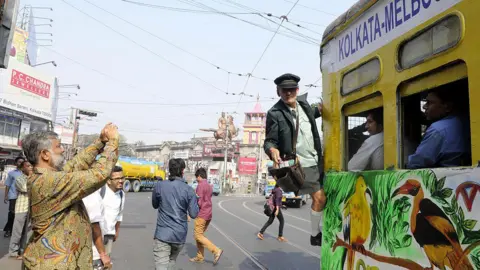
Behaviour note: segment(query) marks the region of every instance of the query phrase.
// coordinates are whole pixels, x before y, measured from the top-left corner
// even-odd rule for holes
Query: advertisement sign
[[[173,156],[174,158],[187,159],[189,158],[189,151],[177,151],[175,152],[174,152]]]
[[[220,145],[218,146],[212,143],[208,144],[206,144],[208,143],[204,144],[204,148],[203,155],[206,157],[224,157],[224,154],[225,150],[224,145]],[[228,152],[228,156],[231,157],[234,155],[234,152],[239,152],[239,143],[236,143],[235,146],[230,147]]]
[[[58,125],[54,127],[54,132],[58,134],[61,142],[63,144],[72,145],[73,141],[74,128],[69,128]]]
[[[31,121],[25,119],[23,120],[22,120],[20,128],[20,136],[18,144],[20,146],[23,144],[21,143],[24,137],[30,133],[31,123]]]
[[[34,68],[19,62],[12,58],[9,60],[9,66],[7,70],[1,69],[0,72],[0,106],[28,114],[51,121],[52,119],[52,108],[54,95],[53,90],[54,77],[47,76],[39,72]]]
[[[9,55],[14,34],[15,24],[18,12],[19,0],[0,0],[0,62],[0,67],[4,68],[8,67]]]
[[[239,170],[239,174],[246,175],[251,175],[256,174],[257,162],[256,158],[246,157],[240,157],[239,160],[239,167],[238,165]]]
[[[18,61],[22,63],[27,63],[26,58],[27,48],[28,36],[28,32],[22,29],[16,27],[15,32],[13,37],[12,46],[10,52],[10,56]]]

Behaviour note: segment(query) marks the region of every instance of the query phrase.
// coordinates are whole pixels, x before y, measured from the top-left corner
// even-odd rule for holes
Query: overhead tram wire
[[[210,65],[216,69],[231,74],[239,76],[247,76],[246,74],[237,72],[233,72],[222,67],[204,58],[194,54],[191,52],[177,45],[170,41],[155,34],[148,30],[137,25],[132,22],[121,17],[104,8],[103,8],[92,2],[88,0],[84,0],[84,1],[97,8],[122,21],[130,25],[139,30],[144,32],[157,39],[168,44],[173,47],[209,65]],[[255,78],[261,80],[269,80],[269,79],[257,76],[252,76]],[[130,3],[138,3],[133,1],[121,0]]]
[[[218,14],[219,14],[230,17],[237,20],[250,24],[258,27],[271,32],[275,32],[274,30],[270,29],[258,24],[242,19],[221,11],[215,9],[206,5],[192,0],[188,1],[184,0],[177,0],[177,1],[197,7],[207,9],[218,12]],[[319,43],[308,40],[301,39],[296,36],[289,35],[285,33],[280,33],[277,34],[279,34],[290,38],[306,44],[313,45],[319,45],[317,44]]]
[[[197,7],[210,10],[219,12],[219,14],[223,14],[223,15],[238,19],[238,18],[235,17],[231,15],[229,15],[216,9],[202,3],[197,2],[193,0],[176,0],[184,3],[189,4]],[[303,34],[290,29],[282,25],[281,27],[282,27],[299,36],[303,38],[308,42],[313,45],[318,45],[319,41],[307,36]],[[259,12],[255,15],[259,15],[259,16],[264,18],[263,14],[264,15],[269,16],[273,16],[282,19],[283,17],[274,16],[273,14],[269,13],[262,12],[258,10],[247,7],[237,3],[234,3],[242,7],[246,7],[248,11],[255,11]],[[278,23],[273,21],[270,22],[272,22],[278,25]],[[284,33],[280,33],[280,34],[288,36]],[[276,31],[277,33],[278,35],[278,31]]]
[[[301,4],[298,4],[298,6],[308,9],[316,11],[320,13],[321,13],[335,17],[338,17],[338,15],[315,8]],[[282,0],[289,3],[294,3],[293,1],[287,0]]]
[[[279,30],[284,20],[282,20],[273,36],[271,38],[261,55],[260,57],[254,66],[250,74],[253,73],[263,58],[268,49],[273,41]],[[243,93],[243,95],[241,95],[239,100],[237,104],[237,106],[235,110],[237,110],[240,103],[242,99],[248,84],[250,76],[246,78],[247,79],[241,94]],[[297,0],[297,1],[288,12],[285,16],[285,18],[291,13],[297,4],[298,4],[299,0]]]
[[[233,105],[238,103],[236,102],[229,102],[207,103],[169,103],[147,102],[124,101],[104,100],[83,100],[59,98],[57,99],[62,100],[69,100],[78,102],[95,103],[115,104],[130,105],[150,105],[170,107],[193,106],[208,106],[229,105]],[[247,101],[241,103],[247,104],[256,103],[257,101],[257,100],[250,100],[252,101]],[[258,101],[263,102],[269,102],[272,100],[268,99],[262,99],[264,100],[259,100]]]

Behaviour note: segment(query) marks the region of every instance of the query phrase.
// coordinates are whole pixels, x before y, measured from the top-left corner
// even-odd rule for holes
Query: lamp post
[[[31,66],[33,67],[36,67],[42,65],[51,64],[55,67],[57,67],[57,65],[55,61],[50,61],[41,63],[37,64]]]

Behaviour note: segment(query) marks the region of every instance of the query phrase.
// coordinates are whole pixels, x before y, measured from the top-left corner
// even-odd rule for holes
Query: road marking
[[[284,224],[290,227],[294,228],[305,233],[309,235],[311,235],[311,232],[305,230],[296,226],[288,224],[289,223]],[[265,216],[265,214],[260,213],[252,209],[247,206],[246,205],[246,200],[242,205],[248,210],[256,214],[261,216]],[[282,213],[283,214],[284,214],[283,210]]]
[[[240,220],[241,220],[250,225],[256,228],[258,228],[258,226],[236,215],[232,213],[225,209],[222,205],[223,202],[230,201],[234,201],[232,200],[223,200],[218,203],[219,208],[223,210],[225,212],[235,217]],[[320,255],[319,255],[293,243],[289,241],[285,243],[288,244],[310,255],[319,259],[320,259]],[[274,236],[268,233],[265,234],[267,234],[275,238]]]
[[[288,216],[295,218],[302,221],[309,222],[310,224],[310,220],[305,219],[298,217],[294,215],[289,214],[284,211],[283,210],[282,214]]]
[[[249,252],[239,244],[233,239],[221,230],[213,223],[211,223],[210,226],[211,226],[215,229],[229,241],[235,246],[248,258],[256,265],[257,265],[259,269],[266,270],[268,270],[268,268],[267,268],[261,264],[261,263],[254,255]]]

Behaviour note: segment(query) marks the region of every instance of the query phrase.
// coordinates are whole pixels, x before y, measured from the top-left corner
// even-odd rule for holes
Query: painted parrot
[[[414,197],[412,211],[410,219],[410,228],[413,235],[418,244],[423,248],[431,264],[431,270],[435,266],[440,269],[444,270],[448,268],[453,269],[474,269],[467,257],[460,261],[463,253],[455,228],[452,223],[442,210],[435,204],[431,200],[424,198],[424,192],[420,183],[416,180],[409,180],[403,185],[393,192],[392,198],[400,194],[409,195]]]
[[[364,245],[370,234],[371,226],[371,212],[369,204],[366,197],[366,193],[372,196],[370,191],[362,175],[357,178],[355,186],[355,191],[347,201],[344,206],[344,241],[352,246],[352,249],[349,249],[345,255],[344,260],[348,258],[347,265],[349,270],[353,269],[355,258],[355,251],[365,250]]]

